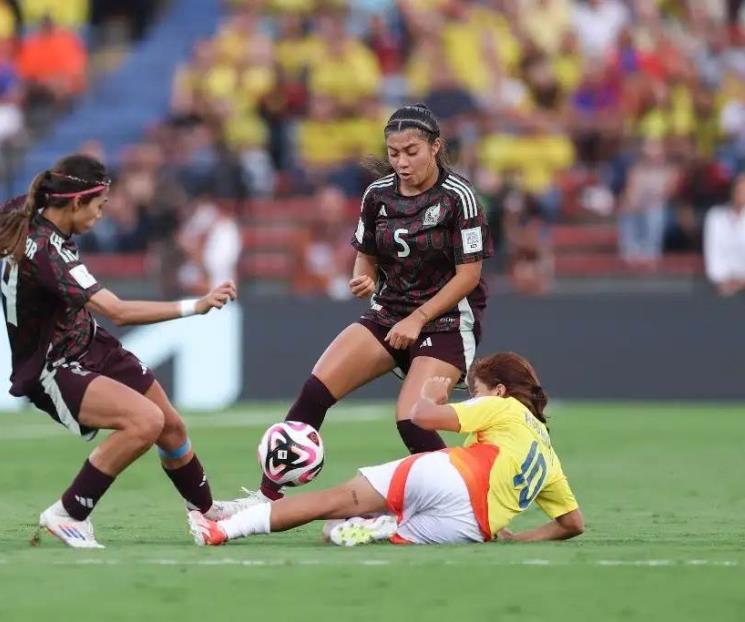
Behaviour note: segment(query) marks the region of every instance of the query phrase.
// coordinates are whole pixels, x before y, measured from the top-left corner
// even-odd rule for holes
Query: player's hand
[[[349,286],[351,291],[355,297],[362,298],[370,297],[375,291],[375,283],[371,277],[367,275],[362,275],[349,280]]]
[[[514,541],[515,539],[513,532],[506,528],[501,528],[497,533],[497,539],[500,541]]]
[[[432,377],[426,380],[421,390],[421,398],[432,402],[438,405],[442,405],[447,404],[449,397],[452,381],[450,378],[437,376],[438,377]]]
[[[418,314],[413,314],[396,323],[389,331],[384,340],[391,345],[394,349],[402,350],[407,348],[417,340],[423,327],[423,321],[419,318]]]
[[[213,308],[221,309],[229,302],[237,298],[237,289],[234,281],[226,281],[217,286],[205,296],[197,301],[196,306],[196,314],[205,314]]]

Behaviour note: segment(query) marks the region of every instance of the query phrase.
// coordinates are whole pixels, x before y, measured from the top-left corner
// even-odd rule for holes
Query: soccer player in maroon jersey
[[[358,251],[350,287],[356,297],[371,299],[371,309],[337,336],[317,362],[285,419],[305,422],[319,429],[329,408],[342,397],[391,370],[405,378],[396,405],[397,429],[410,453],[439,450],[446,446],[437,431],[423,430],[411,422],[410,413],[425,381],[432,376],[447,377],[454,385],[464,378],[473,360],[481,332],[480,317],[486,305],[487,292],[482,275],[482,261],[493,253],[484,215],[469,182],[449,169],[444,158],[444,146],[438,123],[425,105],[403,106],[392,115],[384,129],[389,173],[371,184],[363,194],[360,220],[351,243]],[[278,499],[283,493],[266,477],[256,498]]]
[[[118,325],[154,323],[218,309],[237,297],[234,283],[225,282],[200,299],[165,302],[125,301],[101,286],[82,263],[72,235],[91,230],[103,213],[110,182],[103,164],[89,157],[75,154],[59,161],[53,168],[36,176],[27,195],[8,200],[0,211],[0,254],[2,258],[2,299],[12,355],[11,394],[25,397],[74,433],[90,441],[101,428],[114,431],[95,448],[68,489],[40,517],[39,525],[74,548],[99,548],[88,515],[119,474],[153,445],[157,446],[164,470],[190,508],[214,517],[231,515],[241,507],[240,501],[214,502],[203,468],[192,449],[185,425],[151,371],[97,323],[91,312],[105,316]]]

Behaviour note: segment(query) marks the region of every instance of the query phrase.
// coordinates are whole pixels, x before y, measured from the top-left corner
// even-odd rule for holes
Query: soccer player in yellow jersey
[[[468,434],[464,446],[420,454],[377,466],[361,468],[355,479],[335,488],[303,494],[247,508],[227,520],[212,522],[196,511],[189,515],[191,530],[197,544],[213,545],[254,534],[282,531],[319,519],[332,519],[323,532],[332,543],[349,546],[387,539],[395,543],[443,543],[486,542],[494,539],[522,541],[561,540],[580,535],[584,530],[583,517],[549,438],[544,412],[548,400],[530,363],[515,353],[498,353],[475,362],[468,376],[472,399],[458,404],[447,404],[450,379],[437,377],[428,379],[412,412],[412,422],[425,429],[454,431]],[[512,518],[529,507],[533,501],[552,519],[541,527],[515,534],[506,528]]]

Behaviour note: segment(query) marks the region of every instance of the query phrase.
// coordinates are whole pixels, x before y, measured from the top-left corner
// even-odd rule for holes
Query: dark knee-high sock
[[[168,469],[163,466],[163,469],[185,501],[189,504],[203,513],[208,511],[211,507],[213,503],[213,499],[210,486],[205,472],[200,462],[195,454],[187,464],[175,469]]]
[[[285,421],[298,421],[306,423],[319,430],[324,420],[326,413],[337,401],[323,382],[312,374],[305,382],[297,399],[288,412]]]
[[[446,446],[440,435],[436,432],[423,429],[414,424],[411,420],[406,419],[397,422],[397,429],[405,445],[411,454],[435,451],[446,448]]]
[[[335,404],[337,400],[323,383],[316,376],[312,375],[305,382],[297,399],[290,409],[285,419],[287,421],[298,421],[303,422],[319,430],[324,420],[327,410]],[[273,500],[282,497],[279,486],[264,476],[262,480],[260,490],[267,497]]]
[[[88,517],[97,503],[112,483],[115,478],[102,472],[87,459],[80,471],[68,489],[62,494],[61,501],[64,509],[73,519],[81,521]]]

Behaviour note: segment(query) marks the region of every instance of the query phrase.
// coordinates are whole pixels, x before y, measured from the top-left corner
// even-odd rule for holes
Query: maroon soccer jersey
[[[18,264],[11,258],[3,259],[1,284],[3,305],[12,354],[11,394],[18,396],[25,395],[38,381],[42,369],[47,361],[53,362],[63,358],[74,359],[84,352],[90,343],[95,329],[95,321],[84,305],[101,287],[80,261],[77,247],[74,242],[40,214],[36,214],[32,219],[23,257]]]
[[[360,220],[351,244],[359,251],[377,258],[379,277],[377,291],[372,297],[371,309],[362,316],[385,326],[392,326],[438,293],[455,274],[457,265],[479,261],[492,255],[492,244],[483,212],[469,183],[461,177],[443,169],[437,183],[430,189],[416,196],[408,197],[399,194],[396,174],[392,174],[381,178],[370,185],[363,195]],[[477,287],[456,306],[425,326],[422,332],[439,332],[471,330],[485,307],[487,294],[483,278]]]

